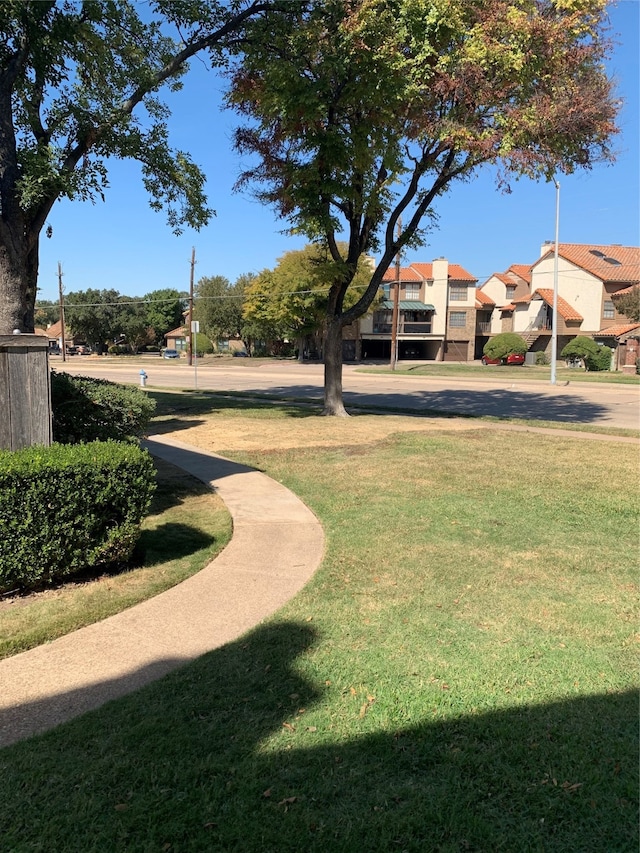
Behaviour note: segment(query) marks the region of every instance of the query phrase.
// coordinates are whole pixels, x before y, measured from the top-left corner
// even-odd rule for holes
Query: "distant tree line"
[[[273,269],[264,269],[259,274],[245,273],[234,282],[221,275],[205,276],[197,282],[194,292],[194,319],[199,321],[198,351],[216,348],[220,342],[232,339],[241,341],[248,354],[270,352],[278,354],[298,352],[301,359],[305,352],[314,351],[321,353],[328,294],[334,263],[324,247],[310,243],[302,249],[284,253]],[[141,297],[124,296],[114,289],[90,289],[67,294],[64,300],[66,326],[71,333],[100,352],[115,346],[134,353],[144,348],[164,347],[166,333],[184,325],[189,303],[188,295],[172,289],[156,290]],[[39,301],[36,306],[36,324],[44,328],[60,319],[59,304],[51,301]],[[366,288],[370,274],[367,260],[362,258],[354,292]]]
[[[183,323],[184,312],[188,301],[186,295],[174,289],[159,289],[140,297],[124,296],[114,289],[88,289],[83,291],[71,292],[64,297],[65,325],[76,338],[83,340],[99,353],[114,345],[123,345],[134,353],[145,347],[159,347],[163,345],[165,335]],[[57,303],[39,299],[35,309],[36,325],[45,328],[60,319],[60,309]]]

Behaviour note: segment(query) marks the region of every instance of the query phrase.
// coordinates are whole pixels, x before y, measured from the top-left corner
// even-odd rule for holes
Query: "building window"
[[[405,300],[410,301],[415,301],[419,300],[420,296],[420,283],[408,283],[404,285],[405,293]]]
[[[459,284],[451,284],[449,292],[450,301],[467,301],[467,286]]]
[[[508,299],[512,299],[515,294],[516,286],[514,285],[507,285],[506,288],[506,298]]]
[[[609,300],[604,301],[603,316],[604,319],[615,319],[615,309],[613,301]]]
[[[460,328],[464,328],[466,325],[466,312],[462,311],[452,311],[450,314],[450,327]]]

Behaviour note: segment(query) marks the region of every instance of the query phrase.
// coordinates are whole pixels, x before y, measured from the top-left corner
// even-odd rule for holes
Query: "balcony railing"
[[[432,329],[432,324],[429,322],[408,322],[401,324],[401,333],[408,334],[430,334]]]
[[[481,333],[491,333],[491,321],[483,322],[477,322],[477,331]]]
[[[398,322],[398,334],[431,334],[432,326],[431,322]],[[374,322],[373,327],[373,332],[377,334],[391,334],[392,328],[392,323],[378,323]]]

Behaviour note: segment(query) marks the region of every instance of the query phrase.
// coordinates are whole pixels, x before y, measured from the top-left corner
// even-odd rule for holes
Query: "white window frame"
[[[405,301],[420,301],[420,283],[405,283],[404,288],[404,295]]]
[[[449,328],[466,328],[467,316],[467,311],[451,311],[449,317]],[[456,320],[454,323],[454,317],[462,319],[461,323]]]
[[[468,286],[460,283],[450,284],[449,293],[449,301],[461,301],[466,302],[468,298]]]

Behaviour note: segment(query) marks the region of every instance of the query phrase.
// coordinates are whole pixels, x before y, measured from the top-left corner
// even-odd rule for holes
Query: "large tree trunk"
[[[21,235],[11,234],[12,239],[8,241],[0,241],[0,334],[11,334],[16,330],[23,332],[34,332],[34,310],[37,281],[37,250],[29,252]],[[2,229],[6,234],[7,229]]]
[[[348,416],[343,404],[342,385],[342,325],[339,318],[332,317],[328,318],[324,346],[324,404],[323,415],[328,415],[344,417]]]
[[[3,68],[0,78],[0,334],[11,334],[16,330],[23,332],[34,332],[34,310],[37,279],[39,228],[27,219],[21,207],[17,188],[20,180],[16,141],[12,117],[12,98],[13,86],[19,65],[16,59]]]

